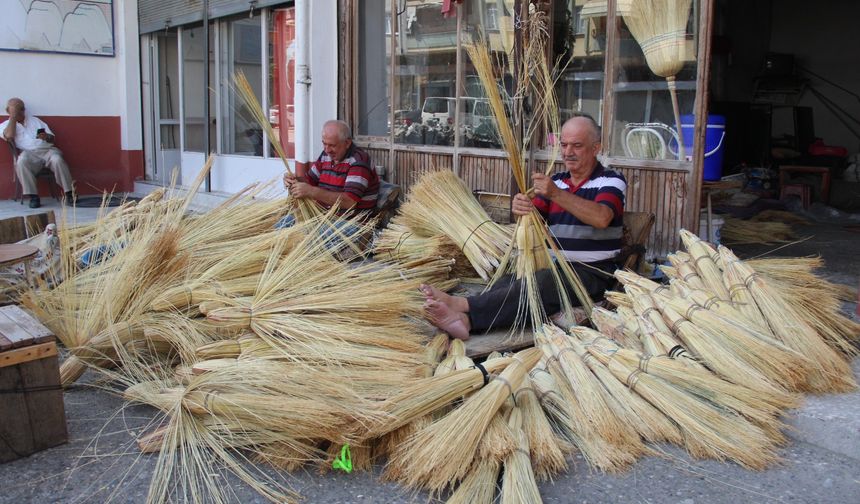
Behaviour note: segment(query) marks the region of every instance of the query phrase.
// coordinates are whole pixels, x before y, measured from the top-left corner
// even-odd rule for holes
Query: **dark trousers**
[[[472,333],[511,326],[516,320],[519,313],[528,320],[529,315],[523,281],[510,274],[504,276],[488,291],[468,298],[470,312],[468,312]],[[592,300],[601,298],[604,292],[615,283],[612,274],[617,268],[615,261],[602,261],[586,265],[575,263],[571,264]],[[549,316],[562,310],[562,302],[552,273],[548,268],[536,272],[537,286],[544,311]],[[580,305],[572,287],[565,280],[564,287],[573,306]],[[605,273],[596,272],[591,268],[596,268]]]

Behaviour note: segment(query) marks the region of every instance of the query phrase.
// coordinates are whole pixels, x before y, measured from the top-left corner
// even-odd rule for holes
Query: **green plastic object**
[[[347,473],[351,473],[353,468],[350,451],[349,444],[345,444],[342,448],[339,456],[335,458],[332,464],[332,469],[338,469],[342,470]]]

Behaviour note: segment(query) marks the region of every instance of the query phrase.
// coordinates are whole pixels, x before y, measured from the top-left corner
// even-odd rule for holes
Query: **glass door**
[[[164,184],[169,183],[174,169],[179,169],[181,164],[180,146],[179,85],[179,75],[178,44],[176,30],[158,32],[153,38],[152,79],[157,85],[152,87],[153,97],[152,97],[154,121],[153,150],[154,181]]]

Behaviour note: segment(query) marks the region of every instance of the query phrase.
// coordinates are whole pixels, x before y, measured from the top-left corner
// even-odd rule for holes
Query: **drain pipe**
[[[203,20],[203,79],[204,95],[203,106],[204,110],[203,141],[203,148],[205,159],[210,155],[210,124],[211,120],[210,113],[210,106],[209,83],[210,79],[209,56],[210,49],[209,44],[209,36],[210,32],[209,21],[209,0],[203,0],[202,14]],[[204,191],[208,193],[211,192],[211,169],[205,178],[204,187]]]
[[[298,177],[304,177],[307,172],[309,161],[309,144],[311,123],[310,118],[310,98],[311,74],[309,52],[310,28],[310,0],[295,0],[296,24],[295,88],[294,106],[296,139],[295,150],[295,172]]]

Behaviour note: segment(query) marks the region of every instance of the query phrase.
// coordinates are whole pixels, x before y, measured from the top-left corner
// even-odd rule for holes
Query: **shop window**
[[[665,22],[662,27],[653,21],[657,13],[636,11],[637,3],[619,3],[617,7],[617,54],[611,56],[616,63],[613,91],[615,100],[609,145],[603,148],[610,156],[652,160],[678,160],[681,155],[679,132],[685,124],[689,124],[688,138],[692,138],[692,117],[687,117],[693,112],[696,90],[697,58],[694,32],[699,28],[695,15],[697,1],[669,3],[676,10],[668,17],[677,19],[677,27]],[[679,118],[675,115],[673,105],[677,105]],[[693,155],[689,147],[684,156]],[[648,23],[641,22],[645,17],[650,18]],[[674,93],[670,91],[674,85]]]
[[[295,158],[295,125],[294,102],[295,56],[295,7],[271,10],[268,20],[269,64],[269,109],[268,113],[270,122],[283,147],[288,158]],[[271,155],[275,157],[276,153],[272,150]]]
[[[466,7],[465,24],[463,39],[465,43],[482,43],[487,45],[490,50],[490,58],[494,63],[497,78],[496,85],[511,112],[511,97],[513,81],[512,61],[509,56],[514,53],[514,25],[513,18],[508,10],[499,11],[496,5],[487,5],[487,14],[492,6],[497,8],[493,12],[504,15],[493,18],[489,16],[482,21],[480,8],[474,8],[485,2],[474,2]],[[460,98],[460,115],[457,123],[460,130],[460,145],[467,147],[501,148],[501,142],[485,89],[467,52],[464,47],[461,54],[464,64],[464,76]]]
[[[203,25],[195,27],[183,29],[181,38],[182,48],[182,72],[183,82],[182,87],[183,97],[184,151],[204,152],[205,117],[204,110],[204,94],[207,89],[213,89],[215,76],[211,70],[209,84],[203,82],[205,57],[204,56]],[[214,150],[214,144],[210,140],[214,138],[215,128],[214,122],[215,116],[215,107],[214,98],[210,95],[209,108],[211,121],[209,129],[210,149]],[[210,69],[214,69],[214,25],[209,30],[209,43],[210,51],[208,57],[208,62]]]
[[[598,27],[605,26],[606,18],[606,9],[583,8],[586,2],[578,1],[556,2],[553,8],[553,61],[561,61],[564,66],[560,71],[560,75],[555,88],[560,110],[560,119],[562,123],[577,113],[586,113],[594,117],[598,124],[602,124],[602,111],[604,96],[605,64],[603,52],[593,50],[606,42],[597,39],[601,36]],[[548,141],[552,142],[557,138],[560,132],[549,132]]]
[[[222,112],[221,131],[222,139],[221,152],[225,154],[233,154],[251,156],[263,156],[264,135],[263,131],[250,110],[235,90],[232,84],[234,76],[239,72],[245,75],[260,105],[262,105],[263,88],[262,53],[262,17],[258,14],[248,18],[247,16],[222,22],[221,45],[219,53],[220,60]]]
[[[407,34],[406,26],[397,25],[393,31],[390,25],[391,21],[390,0],[360,0],[358,4],[358,38],[357,92],[358,103],[357,118],[355,128],[356,134],[370,136],[389,137],[391,123],[390,110],[390,64],[392,32],[396,34],[398,42]],[[398,24],[402,18],[398,16],[395,20]]]

